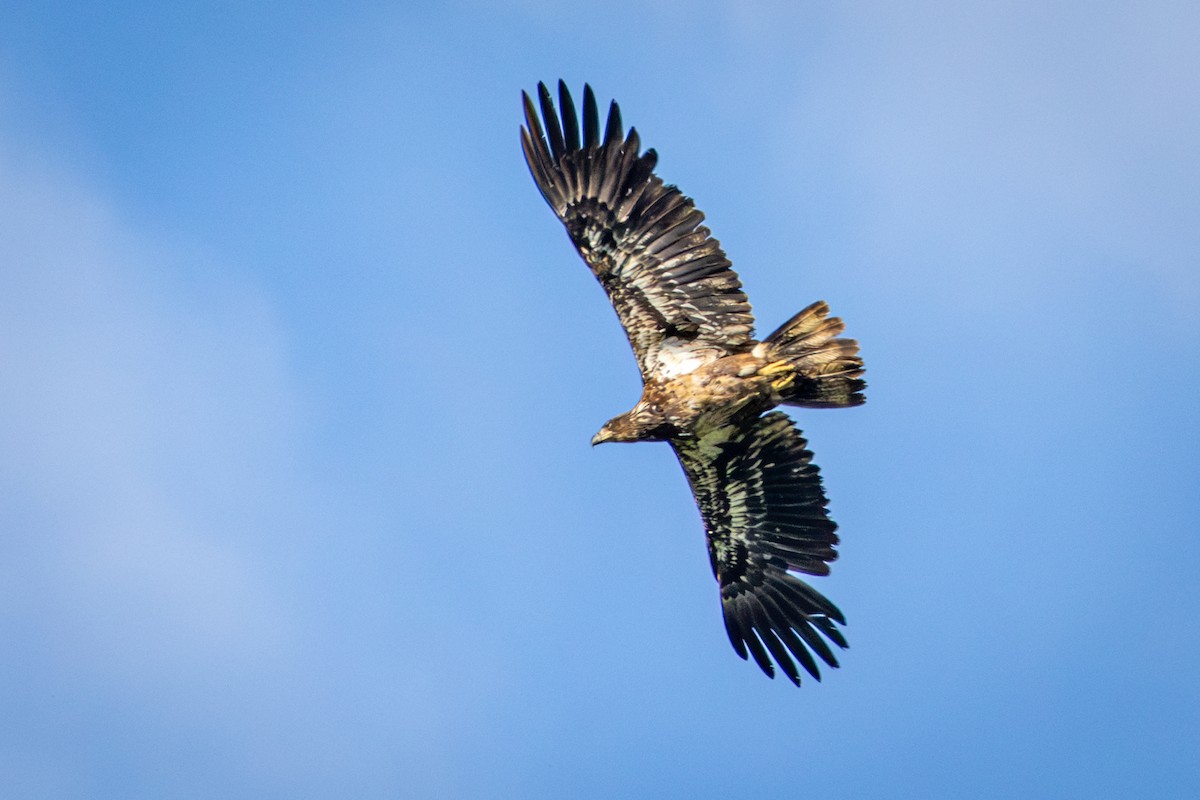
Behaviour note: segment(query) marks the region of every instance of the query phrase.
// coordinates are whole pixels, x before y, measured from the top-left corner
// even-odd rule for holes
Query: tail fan
[[[787,405],[818,408],[856,406],[866,402],[862,392],[867,384],[861,378],[864,368],[856,339],[838,338],[845,325],[839,317],[830,317],[828,304],[819,300],[798,313],[769,335],[758,347],[763,348],[761,355],[775,362],[785,362],[794,379],[780,382],[781,402]]]

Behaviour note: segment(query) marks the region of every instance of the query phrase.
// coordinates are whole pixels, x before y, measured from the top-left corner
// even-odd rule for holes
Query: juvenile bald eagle
[[[704,522],[713,572],[719,584],[726,629],[735,651],[773,677],[772,657],[792,683],[801,683],[796,660],[816,679],[821,678],[814,654],[833,668],[839,665],[826,639],[844,649],[848,645],[837,626],[846,622],[836,606],[794,574],[827,575],[838,540],[817,469],[800,431],[776,405],[827,408],[862,404],[863,366],[856,341],[838,337],[844,327],[823,302],[813,303],[760,342],[754,339],[751,309],[736,273],[691,200],[654,174],[657,156],[653,148],[642,152],[635,128],[625,134],[616,102],[611,103],[602,138],[596,100],[590,86],[584,88],[582,128],[566,85],[559,81],[560,120],[547,86],[539,83],[538,98],[545,130],[530,95],[523,93],[525,123],[520,132],[525,159],[543,197],[564,224],[570,238],[607,293],[628,336],[643,378],[644,393],[632,410],[605,423],[591,442],[666,441],[672,446],[689,481]]]

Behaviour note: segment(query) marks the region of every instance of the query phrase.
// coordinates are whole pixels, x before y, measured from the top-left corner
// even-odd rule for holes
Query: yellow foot
[[[760,368],[758,371],[759,374],[767,377],[778,374],[793,372],[793,369],[787,360],[778,360]]]
[[[771,385],[774,390],[781,393],[795,382],[796,377],[795,373],[791,373],[771,382]]]
[[[796,376],[794,367],[786,360],[777,360],[760,368],[757,374],[767,377],[777,376],[771,383],[772,388],[777,392],[781,393],[795,382]]]

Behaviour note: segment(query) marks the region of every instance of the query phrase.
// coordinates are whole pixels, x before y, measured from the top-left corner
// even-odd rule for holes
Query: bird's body
[[[779,403],[769,401],[772,394],[771,377],[758,371],[765,366],[764,360],[747,353],[720,358],[658,383],[647,384],[637,405],[630,411],[607,423],[594,440],[596,444],[606,441],[668,441],[683,437],[698,436],[709,430],[727,424],[732,416],[749,409],[756,414]]]
[[[803,381],[803,366],[777,352],[768,342],[750,342],[747,351],[721,356],[683,355],[674,359],[658,358],[664,366],[657,374],[657,379],[645,383],[642,397],[632,410],[607,423],[594,441],[671,441],[675,439],[700,437],[739,418],[752,418],[785,402],[799,403],[795,394],[797,383]],[[826,308],[823,303],[806,310],[805,321]]]
[[[840,610],[792,573],[823,575],[836,555],[836,526],[828,517],[820,478],[804,439],[785,414],[769,411],[777,406],[822,407],[856,406],[862,402],[862,363],[854,340],[838,338],[844,327],[823,302],[813,303],[760,342],[753,338],[753,316],[737,275],[690,200],[655,176],[656,152],[641,152],[636,130],[624,133],[616,103],[611,105],[602,141],[595,98],[585,86],[582,130],[566,86],[560,82],[561,123],[547,87],[539,84],[539,101],[547,129],[544,133],[532,101],[526,94],[522,146],[535,182],[614,305],[638,361],[644,382],[643,395],[631,411],[611,419],[592,442],[666,441],[672,445],[687,476],[705,524],[713,571],[720,585],[725,622],[733,647],[744,658],[751,654],[767,675],[773,675],[772,658],[797,685],[800,677],[793,658],[819,679],[814,653],[833,667],[838,664],[826,641],[847,646],[836,624],[845,624]]]

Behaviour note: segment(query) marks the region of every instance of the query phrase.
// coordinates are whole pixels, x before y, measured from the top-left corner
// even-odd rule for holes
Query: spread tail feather
[[[798,313],[769,335],[759,346],[770,363],[785,361],[795,378],[780,383],[781,402],[788,405],[813,408],[855,406],[866,402],[862,392],[867,384],[861,378],[864,368],[855,339],[836,338],[845,329],[841,318],[830,317],[828,304],[819,300]]]

